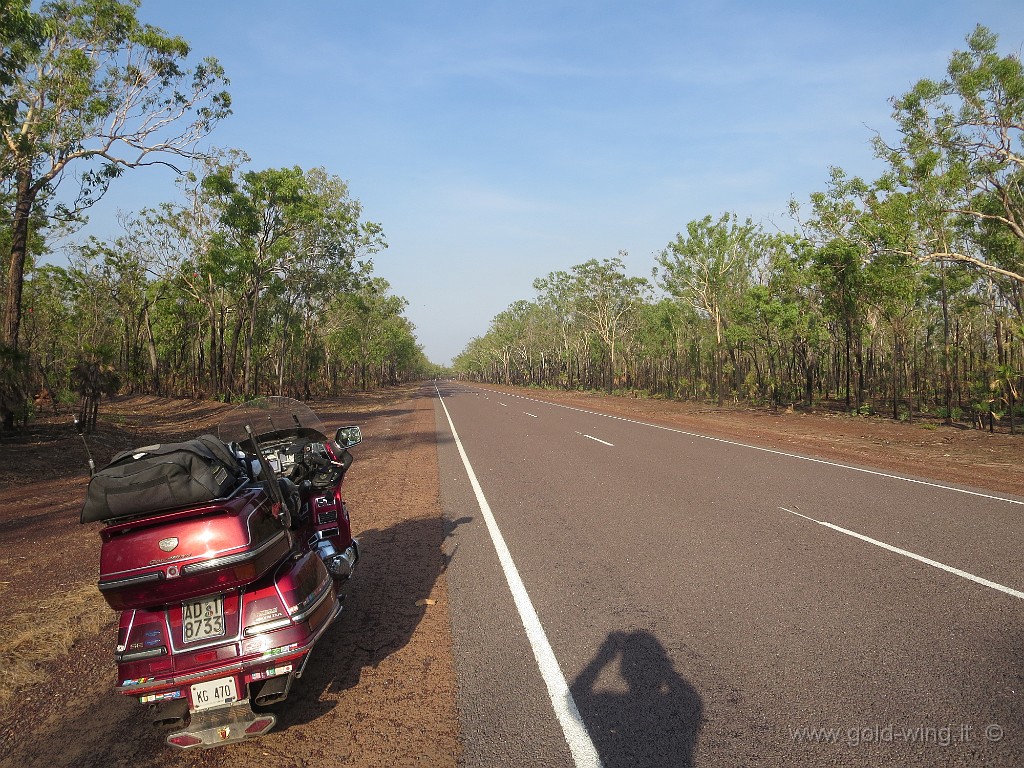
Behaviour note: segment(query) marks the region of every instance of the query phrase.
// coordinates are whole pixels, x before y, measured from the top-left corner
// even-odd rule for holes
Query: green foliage
[[[243,155],[226,151],[183,179],[184,202],[167,203],[125,221],[125,235],[107,243],[92,239],[78,248],[68,268],[46,267],[31,272],[25,289],[30,311],[25,324],[27,345],[52,390],[63,391],[76,386],[75,365],[81,361],[111,367],[124,388],[173,394],[201,394],[230,401],[248,392],[285,392],[305,397],[353,386],[373,386],[416,378],[431,369],[404,316],[405,300],[389,294],[386,282],[372,276],[371,256],[387,246],[379,224],[362,221],[360,203],[349,196],[346,182],[318,168],[306,171],[297,168],[245,171]]]
[[[195,156],[195,144],[230,112],[230,97],[221,87],[227,81],[219,64],[210,58],[189,69],[183,62],[190,52],[187,43],[137,19],[138,0],[50,0],[34,11],[21,2],[10,3],[11,15],[0,15],[0,42],[4,43],[0,117],[0,171],[5,182],[12,182],[9,252],[0,341],[17,350],[22,314],[22,293],[25,269],[30,263],[31,229],[42,222],[81,223],[87,210],[125,169]],[[78,191],[71,197],[56,194],[58,181],[72,175],[72,169],[78,170]]]
[[[953,52],[943,80],[922,79],[909,91],[893,101],[893,114],[901,134],[901,143],[891,147],[876,139],[878,154],[893,168],[887,182],[892,190],[905,190],[906,225],[917,230],[916,247],[906,253],[924,261],[945,260],[966,264],[987,274],[1024,283],[1020,251],[1024,242],[1024,195],[1021,184],[1024,173],[1024,154],[1020,151],[1024,134],[1024,68],[1018,56],[997,54],[998,36],[980,25],[967,38],[968,50]]]

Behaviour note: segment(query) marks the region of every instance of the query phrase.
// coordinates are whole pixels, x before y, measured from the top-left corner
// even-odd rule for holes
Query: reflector
[[[172,735],[167,738],[168,743],[181,747],[187,747],[196,745],[201,743],[201,739],[186,733]]]
[[[256,735],[272,727],[276,723],[276,718],[272,717],[264,717],[254,720],[245,730],[246,735]]]

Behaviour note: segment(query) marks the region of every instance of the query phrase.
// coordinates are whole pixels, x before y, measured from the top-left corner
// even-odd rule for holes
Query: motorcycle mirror
[[[353,426],[340,427],[336,433],[335,441],[342,447],[346,449],[355,445],[361,442],[361,430],[359,426]]]

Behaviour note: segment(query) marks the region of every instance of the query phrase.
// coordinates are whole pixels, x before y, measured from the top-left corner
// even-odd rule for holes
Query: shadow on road
[[[569,687],[606,768],[621,766],[647,766],[651,768],[692,766],[702,719],[702,699],[695,689],[677,673],[664,648],[654,635],[645,631],[610,633],[595,657]]]

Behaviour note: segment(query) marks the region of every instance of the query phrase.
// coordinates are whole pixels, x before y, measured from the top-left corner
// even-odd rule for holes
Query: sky
[[[512,301],[535,298],[534,279],[591,260],[623,256],[629,273],[650,278],[657,254],[692,220],[731,211],[771,229],[793,230],[788,205],[826,187],[832,165],[871,179],[882,170],[870,147],[874,133],[895,136],[889,101],[923,77],[941,79],[950,56],[979,22],[999,34],[1001,54],[1024,51],[1024,2],[1017,0],[758,1],[462,0],[274,0],[143,0],[137,16],[189,41],[195,58],[216,56],[230,79],[234,114],[217,126],[205,144],[243,149],[252,159],[251,169],[319,166],[347,181],[366,218],[382,225],[389,247],[374,257],[374,272],[409,302],[406,313],[429,360],[445,366]],[[117,237],[117,214],[175,199],[174,180],[166,170],[147,168],[127,172],[94,209],[82,236]]]

